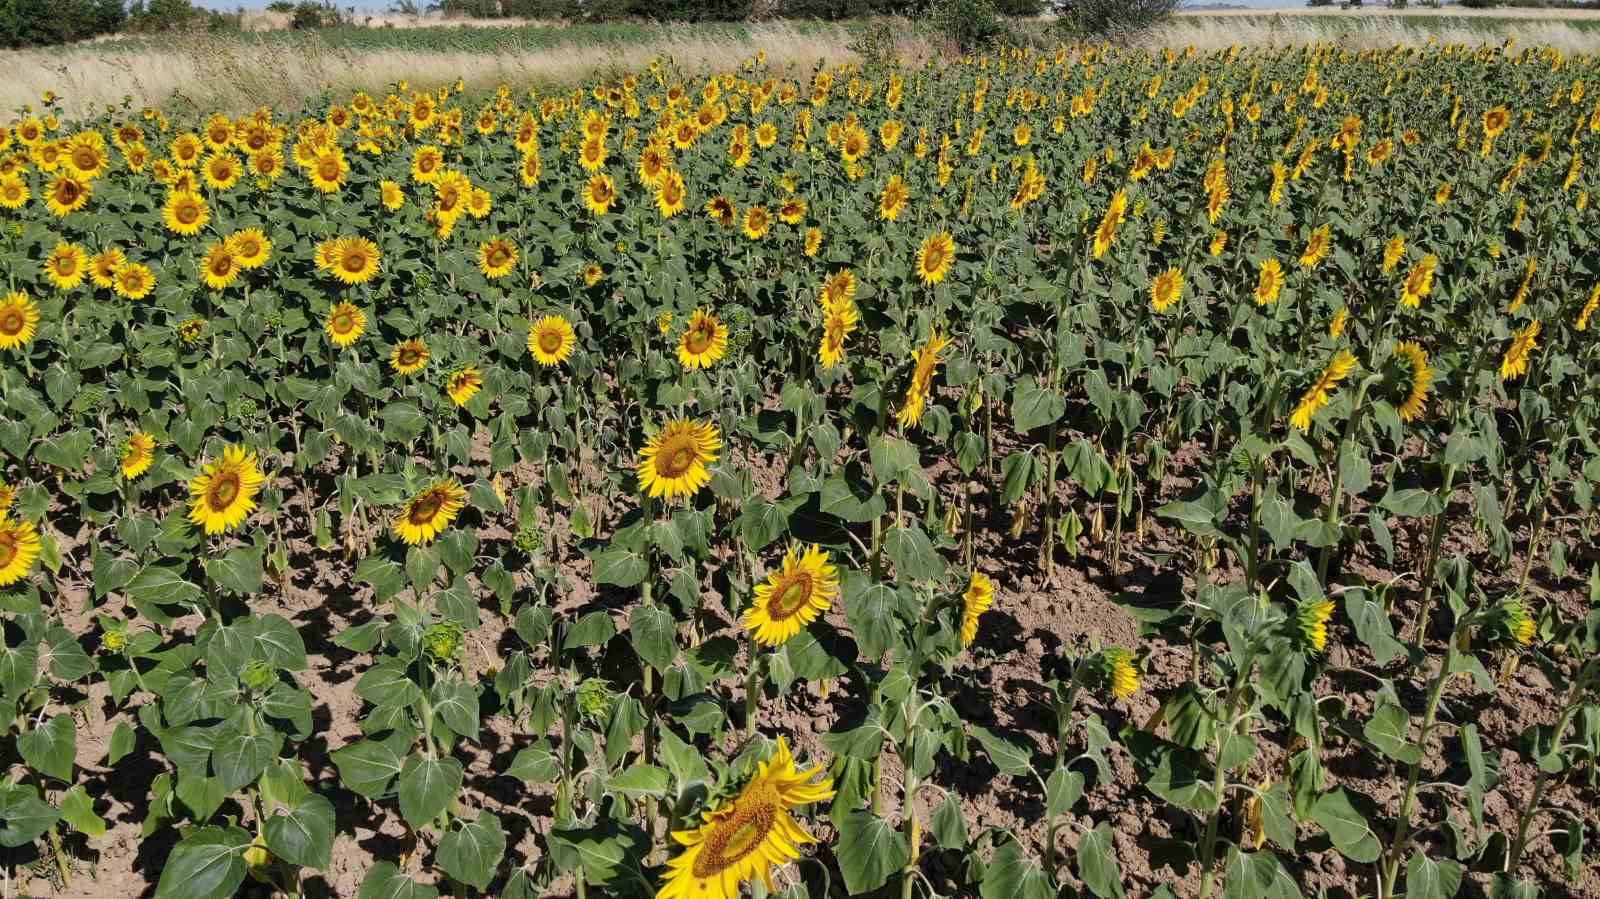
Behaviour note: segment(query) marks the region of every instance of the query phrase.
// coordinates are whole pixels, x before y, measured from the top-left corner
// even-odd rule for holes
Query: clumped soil
[[[1177,604],[1193,587],[1186,536],[1147,513],[1127,522],[1117,572],[1111,571],[1110,526],[1103,540],[1079,537],[1073,554],[1058,546],[1053,573],[1042,571],[1037,520],[1011,538],[1016,509],[1000,506],[995,487],[930,458],[930,471],[944,501],[959,508],[972,496],[974,558],[999,586],[993,609],[981,619],[978,638],[941,685],[965,719],[1034,744],[1042,762],[1055,752],[1055,728],[1046,681],[1066,674],[1061,652],[1092,642],[1142,648],[1142,690],[1124,702],[1088,690],[1078,694],[1077,713],[1097,715],[1112,732],[1154,725],[1163,698],[1191,679],[1190,646],[1180,634],[1144,633],[1115,597],[1128,595],[1142,605]],[[374,658],[334,646],[336,634],[384,613],[338,550],[321,551],[304,533],[292,540],[289,575],[253,600],[254,612],[280,614],[296,625],[308,649],[309,668],[298,677],[314,698],[315,734],[295,749],[310,783],[336,803],[338,833],[329,871],[307,873],[302,889],[306,897],[354,896],[371,865],[388,860],[428,883],[434,836],[410,834],[393,800],[370,802],[343,789],[328,753],[358,738],[365,709],[353,687]],[[26,847],[3,857],[15,879],[3,895],[98,897],[151,896],[177,834],[170,824],[140,838],[153,780],[164,765],[148,735],[113,768],[105,765],[110,734],[133,710],[117,711],[101,681],[77,707],[79,770],[109,829],[101,838],[67,840],[72,883],[62,887],[51,860]],[[1373,674],[1394,680],[1402,701],[1418,716],[1435,656],[1418,666],[1400,659],[1381,669],[1337,612],[1317,694],[1341,699],[1345,717],[1327,722],[1326,786],[1346,789],[1386,843],[1407,773],[1343,734],[1358,734],[1372,708]],[[1198,837],[1195,819],[1150,794],[1120,741],[1109,752],[1111,779],[1094,779],[1058,837],[1065,858],[1082,831],[1109,822],[1128,895],[1143,898],[1165,884],[1182,897],[1196,894],[1201,873],[1188,848]],[[1448,688],[1442,720],[1478,724],[1486,750],[1499,759],[1500,779],[1486,799],[1488,829],[1510,833],[1537,772],[1515,749],[1525,728],[1555,722],[1558,696],[1541,666],[1525,660],[1488,693],[1459,677]],[[513,869],[538,863],[553,817],[553,790],[500,775],[533,735],[502,713],[485,718],[480,740],[456,748],[467,773],[464,805],[497,813],[507,833],[507,856],[488,895],[496,895]],[[1045,842],[1044,797],[1037,783],[1001,774],[974,744],[967,763],[941,756],[935,781],[961,799],[970,836],[992,827],[1019,835],[1037,859]],[[763,732],[788,734],[802,757],[828,758],[821,737],[838,722],[858,718],[864,698],[847,677],[828,686],[799,681],[786,695],[766,695],[759,714]],[[1347,861],[1315,826],[1301,825],[1297,847],[1273,847],[1306,894],[1355,898],[1372,893],[1372,868]],[[597,587],[563,513],[542,522],[564,587],[553,603],[559,616],[608,609],[623,632],[634,592]],[[1359,546],[1336,561],[1333,575],[1399,583],[1393,618],[1402,639],[1409,640],[1424,538],[1397,521],[1395,563]],[[91,609],[87,578],[92,530],[81,524],[74,533],[58,533],[67,569],[84,573],[55,597],[56,610],[92,652],[97,646],[96,612],[137,617],[115,597]],[[1472,496],[1464,489],[1454,499],[1445,554],[1471,558],[1490,596],[1515,587],[1523,559],[1500,564],[1472,529]],[[484,623],[468,634],[464,666],[486,683],[521,642],[490,592],[472,580]],[[1572,880],[1546,838],[1534,841],[1523,872],[1539,881],[1547,899],[1600,898],[1600,874],[1591,862]],[[706,636],[739,632],[724,600],[734,559],[725,547],[702,570]],[[1195,483],[1205,448],[1189,445],[1169,459],[1163,480],[1145,487],[1145,511],[1179,497]],[[1555,579],[1541,562],[1532,569],[1536,602],[1556,604],[1568,620],[1587,613],[1587,588],[1577,574]],[[1257,726],[1261,750],[1247,772],[1253,782],[1284,780],[1289,728],[1271,717]],[[960,856],[938,850],[927,837],[922,870],[945,895],[975,895]],[[1587,819],[1600,800],[1586,770],[1554,781],[1546,801]],[[1453,727],[1444,727],[1426,749],[1425,779],[1461,780]],[[475,522],[482,554],[503,554],[511,544],[511,515]],[[614,652],[596,661],[618,689],[640,694],[637,669]],[[761,493],[782,494],[782,463],[745,458]],[[884,812],[898,821],[899,762],[890,756],[885,763]],[[1482,862],[1470,868],[1460,896],[1487,897],[1492,874]],[[628,510],[588,496],[602,534]],[[1414,820],[1439,822],[1445,795],[1425,793]],[[706,747],[712,755],[737,751],[743,732],[732,726],[723,743]],[[830,826],[817,819],[822,859],[832,870]],[[1094,507],[1063,481],[1060,492],[1087,517]],[[517,571],[520,604],[532,592],[533,575]],[[523,464],[509,480],[536,483],[538,469]],[[828,627],[849,629],[837,604],[823,619]],[[231,799],[218,814],[248,819],[248,812]],[[1513,521],[1517,547],[1527,547],[1529,527]],[[668,840],[658,832],[652,862],[661,863]],[[1222,832],[1237,837],[1241,821],[1230,815]],[[1239,577],[1227,559],[1213,578]],[[1078,887],[1069,864],[1060,870],[1065,884]],[[571,883],[556,882],[555,895],[571,894]],[[247,880],[243,895],[265,894]],[[1502,660],[1481,654],[1492,672]],[[1449,853],[1436,839],[1431,852]]]

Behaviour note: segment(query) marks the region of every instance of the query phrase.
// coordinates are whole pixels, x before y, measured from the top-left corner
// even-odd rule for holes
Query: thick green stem
[[[1354,409],[1347,422],[1345,431],[1337,450],[1325,520],[1329,525],[1338,527],[1341,516],[1343,481],[1343,459],[1345,453],[1354,440],[1358,423],[1365,406],[1366,386],[1364,382],[1357,393]],[[1336,540],[1324,547],[1319,564],[1318,583],[1326,584],[1331,560],[1341,541]]]
[[[1410,838],[1410,816],[1420,780],[1422,763],[1420,759],[1409,766],[1407,786],[1402,796],[1393,837],[1384,861],[1384,879],[1379,885],[1380,899],[1394,895],[1402,854]],[[1418,740],[1416,745],[1424,749],[1433,728],[1443,688],[1451,677],[1456,653],[1455,643],[1452,639],[1430,687]]]
[[[1224,720],[1226,725],[1217,729],[1214,739],[1216,743],[1215,773],[1213,778],[1212,791],[1216,804],[1208,819],[1204,836],[1199,847],[1201,854],[1202,881],[1198,899],[1208,899],[1215,888],[1217,881],[1215,862],[1219,828],[1227,785],[1227,770],[1222,760],[1223,740],[1231,737],[1236,727],[1237,706],[1254,665],[1252,661],[1240,671],[1224,705]]]
[[[1528,833],[1531,823],[1537,815],[1549,783],[1549,774],[1541,768],[1537,777],[1532,795],[1520,814],[1516,837],[1508,853],[1506,871],[1513,874],[1519,869],[1522,856],[1528,844]],[[1582,700],[1588,682],[1598,663],[1592,659],[1580,669],[1571,686],[1560,717],[1556,725],[1551,740],[1558,747],[1575,714],[1582,708]]]
[[[1443,507],[1433,520],[1423,574],[1424,589],[1415,629],[1415,640],[1419,646],[1424,645],[1432,609],[1432,601],[1436,583],[1436,569],[1445,523],[1445,518],[1454,481],[1457,471],[1457,464],[1446,464],[1443,483],[1439,495]]]

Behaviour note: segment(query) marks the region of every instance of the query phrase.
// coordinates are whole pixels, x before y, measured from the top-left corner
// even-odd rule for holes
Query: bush
[[[143,32],[206,28],[214,30],[236,24],[236,17],[195,7],[190,0],[136,0],[129,8],[128,28],[132,31]]]
[[[994,0],[935,0],[929,14],[928,22],[936,34],[964,51],[995,41],[1005,33]]]
[[[575,0],[504,0],[501,7],[506,16],[535,19],[570,19],[579,17],[582,13]]]
[[[117,31],[126,23],[128,16],[123,0],[0,0],[0,46],[11,48],[67,43]]]
[[[1180,4],[1181,0],[1070,0],[1062,14],[1071,19],[1077,30],[1083,34],[1098,37],[1118,36],[1125,35],[1151,27],[1171,15]]]
[[[315,0],[303,0],[294,7],[290,22],[290,29],[310,29],[336,26],[343,22],[343,17],[330,0],[319,2]]]

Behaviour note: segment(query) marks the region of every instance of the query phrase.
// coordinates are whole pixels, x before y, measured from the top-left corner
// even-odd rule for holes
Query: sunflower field
[[[1097,46],[1002,50],[942,62],[687,74],[668,63],[560,93],[409,85],[234,116],[126,108],[67,122],[50,95],[0,128],[0,700],[0,845],[8,883],[31,895],[494,897],[1272,897],[1600,897],[1590,820],[1600,798],[1600,445],[1600,252],[1591,161],[1600,157],[1600,60],[1536,48],[1439,46],[1356,53],[1335,46],[1172,53]]]

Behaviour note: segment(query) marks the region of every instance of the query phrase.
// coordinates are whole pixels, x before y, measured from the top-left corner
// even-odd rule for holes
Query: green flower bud
[[[261,693],[271,688],[277,682],[277,673],[273,666],[264,661],[257,660],[250,663],[241,674],[241,682],[249,689],[254,692]]]
[[[461,647],[464,630],[459,623],[447,620],[436,623],[429,628],[424,637],[424,645],[429,655],[441,661],[450,661],[455,658]]]

